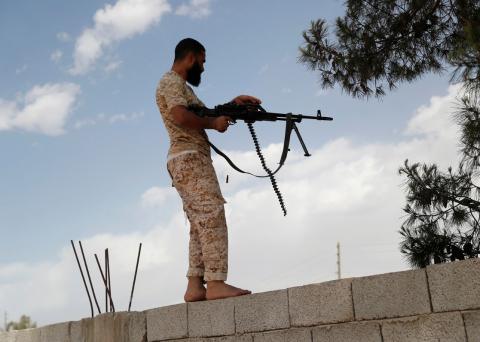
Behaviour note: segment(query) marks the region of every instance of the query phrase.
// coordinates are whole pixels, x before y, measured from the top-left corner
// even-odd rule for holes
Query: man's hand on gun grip
[[[216,118],[215,117],[213,124],[213,128],[218,131],[222,133],[226,131],[229,125],[232,120],[230,117],[226,116],[221,116]]]

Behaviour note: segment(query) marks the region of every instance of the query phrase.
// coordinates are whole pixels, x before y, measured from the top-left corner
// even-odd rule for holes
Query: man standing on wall
[[[188,284],[184,298],[186,302],[203,300],[218,299],[248,294],[252,292],[226,284],[228,265],[228,238],[224,207],[224,201],[212,163],[206,129],[214,129],[222,133],[226,131],[230,122],[230,118],[223,116],[215,118],[200,117],[187,109],[192,105],[204,105],[197,97],[187,82],[196,88],[200,83],[206,57],[204,45],[193,39],[187,38],[180,41],[176,46],[173,66],[161,79],[156,90],[156,101],[170,139],[170,146],[167,159],[167,168],[172,178],[173,183],[183,202],[183,206],[190,223],[189,266],[187,274]],[[231,101],[240,104],[252,103],[259,104],[261,100],[247,95],[240,95]],[[203,284],[206,280],[207,289]]]

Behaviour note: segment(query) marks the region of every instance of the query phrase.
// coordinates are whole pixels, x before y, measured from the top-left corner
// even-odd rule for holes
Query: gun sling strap
[[[224,153],[209,141],[209,143],[213,150],[227,161],[232,168],[239,172],[251,175],[255,177],[262,178],[269,177],[273,188],[275,192],[284,215],[288,214],[287,213],[282,194],[279,189],[274,175],[281,169],[288,155],[291,133],[295,126],[295,125],[289,113],[286,118],[285,133],[282,152],[278,166],[276,170],[272,172],[267,166],[263,155],[252,123],[248,121],[247,125],[255,145],[256,152],[261,162],[261,164],[267,175],[256,175],[241,169]]]
[[[224,153],[222,151],[209,141],[209,144],[216,153],[224,158],[232,168],[239,172],[251,175],[255,177],[262,178],[270,177],[270,175],[275,175],[283,166],[288,154],[289,150],[290,139],[292,130],[294,127],[294,123],[291,119],[290,115],[287,115],[285,128],[285,132],[282,153],[279,161],[279,165],[275,171],[270,171],[264,170],[270,174],[265,175],[257,175],[241,169]],[[264,162],[263,154],[262,154],[252,123],[247,123],[250,132],[254,141],[256,151],[260,158],[263,166]]]

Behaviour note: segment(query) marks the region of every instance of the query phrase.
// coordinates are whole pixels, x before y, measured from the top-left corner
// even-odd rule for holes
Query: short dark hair
[[[189,52],[193,52],[196,56],[206,51],[204,47],[201,43],[196,40],[192,38],[185,38],[180,41],[177,45],[175,49],[175,56],[174,61],[178,61],[181,60],[186,57]]]

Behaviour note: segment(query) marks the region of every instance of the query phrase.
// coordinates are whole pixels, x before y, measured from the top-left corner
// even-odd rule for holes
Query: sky
[[[236,173],[220,157],[211,153],[224,196],[229,234],[229,283],[259,292],[337,279],[337,241],[341,247],[341,277],[355,277],[410,269],[398,248],[401,238],[398,231],[405,217],[405,180],[397,172],[405,160],[436,163],[441,167],[455,166],[458,156],[458,132],[451,115],[461,86],[449,84],[449,74],[425,75],[411,84],[403,84],[381,99],[353,99],[337,88],[321,89],[318,82],[319,75],[298,62],[303,30],[308,29],[310,21],[321,18],[331,23],[345,11],[343,2],[335,0],[322,1],[132,0],[100,1],[21,0],[0,3],[0,159],[0,312],[7,312],[9,321],[26,314],[40,325],[88,317],[91,312],[69,240],[82,241],[99,298],[104,297],[93,255],[109,247],[114,301],[118,311],[127,308],[139,242],[143,245],[132,310],[141,310],[183,302],[188,260],[188,228],[180,201],[165,169],[169,141],[154,99],[156,83],[171,66],[176,43],[187,36],[197,39],[206,47],[206,62],[201,85],[193,90],[209,108],[245,93],[259,97],[268,111],[314,115],[318,109],[335,119],[330,122],[303,122],[298,126],[312,157],[304,157],[298,140],[292,135],[291,152],[277,178],[289,213],[284,217],[269,182]],[[223,133],[208,131],[209,138],[245,170],[262,171],[246,126],[240,122]],[[281,153],[284,127],[281,123],[258,123],[254,124],[268,164],[275,165]]]

